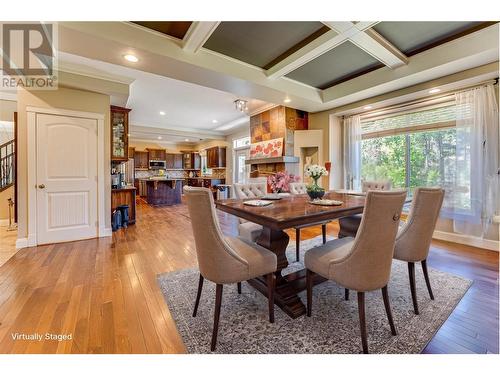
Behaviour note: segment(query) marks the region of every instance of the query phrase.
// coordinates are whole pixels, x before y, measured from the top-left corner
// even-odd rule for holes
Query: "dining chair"
[[[338,238],[349,237],[355,237],[355,236],[360,224],[362,215],[358,214],[342,218],[339,219],[339,231]],[[362,192],[365,193],[370,190],[376,190],[387,191],[391,189],[391,181],[386,180],[384,181],[362,181]]]
[[[192,317],[196,316],[201,295],[204,279],[210,280],[216,284],[214,320],[211,344],[211,352],[216,349],[217,336],[222,299],[223,284],[237,283],[238,291],[241,295],[241,282],[257,277],[265,275],[268,288],[268,298],[269,322],[274,323],[274,300],[275,274],[277,267],[277,258],[274,253],[256,244],[245,240],[239,237],[228,237],[223,235],[216,213],[213,196],[210,190],[206,188],[185,186],[184,191],[186,198],[195,241],[197,258],[200,272],[198,288]]]
[[[321,225],[322,231],[322,236],[323,244],[327,243],[326,242],[326,234],[327,224],[331,221],[323,221],[315,223],[304,225],[299,226],[295,227],[296,249],[296,261],[298,262],[300,259],[300,245],[301,237],[300,232],[302,228],[319,225]],[[290,193],[293,195],[303,194],[307,194],[307,187],[306,189],[307,183],[294,182],[290,184]]]
[[[316,274],[333,281],[345,288],[357,291],[359,321],[363,352],[368,354],[368,348],[365,315],[365,292],[381,289],[385,308],[392,334],[396,336],[397,332],[393,320],[389,300],[387,287],[390,275],[395,242],[401,212],[406,196],[406,191],[392,191],[388,192],[374,191],[368,191],[366,198],[364,212],[359,230],[355,238],[348,237],[328,242],[324,245],[312,249],[306,252],[305,257],[307,296],[307,316],[311,317],[312,309],[313,279]]]
[[[437,221],[444,197],[445,191],[440,188],[426,188],[420,187],[415,189],[413,196],[413,201],[406,224],[399,231],[396,240],[394,254],[394,258],[408,263],[408,267],[410,288],[415,314],[419,314],[415,282],[415,262],[421,262],[423,272],[430,299],[434,301],[434,297],[431,286],[428,273],[426,260],[428,255],[434,229]]]
[[[267,194],[267,182],[257,182],[255,183],[237,183],[233,184],[233,196],[237,199],[244,199],[259,198]],[[262,232],[263,229],[261,225],[239,218],[238,232],[240,236],[247,240],[251,242],[255,242]]]

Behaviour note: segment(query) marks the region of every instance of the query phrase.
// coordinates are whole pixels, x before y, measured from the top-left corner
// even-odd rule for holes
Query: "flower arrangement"
[[[307,192],[311,199],[318,199],[322,198],[326,191],[318,185],[318,180],[323,176],[328,176],[328,172],[325,167],[315,164],[306,166],[305,171],[305,176],[312,178],[314,182],[306,187]]]
[[[300,177],[296,176],[285,171],[286,172],[278,172],[272,175],[268,176],[267,182],[270,186],[273,193],[288,192],[290,189],[290,183],[299,181]]]

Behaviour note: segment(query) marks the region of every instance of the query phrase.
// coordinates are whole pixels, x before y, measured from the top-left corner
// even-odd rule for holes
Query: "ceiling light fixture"
[[[234,101],[235,106],[237,110],[244,113],[248,111],[248,101],[240,99],[238,99]]]
[[[429,93],[432,94],[437,93],[441,91],[442,90],[438,88],[434,88],[434,89],[429,90]]]
[[[129,54],[127,54],[123,56],[127,61],[135,63],[139,61],[139,60],[135,55]]]
[[[185,141],[188,142],[189,142],[189,139],[186,138]]]
[[[291,101],[291,99],[290,98],[286,98],[282,101],[285,103],[290,103]]]
[[[370,105],[365,106],[363,109],[368,110],[372,108],[372,106]]]
[[[159,141],[160,140],[162,139],[162,136],[159,136],[157,137]]]
[[[159,114],[163,116],[166,114],[164,111],[160,111]]]
[[[214,124],[219,122],[217,121],[219,120],[214,119],[213,121],[212,119],[212,123],[214,123]]]

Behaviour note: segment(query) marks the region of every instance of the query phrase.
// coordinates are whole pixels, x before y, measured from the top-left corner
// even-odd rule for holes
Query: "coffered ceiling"
[[[350,103],[468,69],[498,61],[498,24],[494,22],[378,22],[374,21],[272,22],[188,22],[174,27],[185,30],[174,35],[172,22],[134,22],[64,22],[60,24],[60,49],[65,52],[136,69],[267,102],[281,104],[286,100],[287,105],[312,112]],[[140,59],[136,64],[123,60],[123,54],[133,53]]]

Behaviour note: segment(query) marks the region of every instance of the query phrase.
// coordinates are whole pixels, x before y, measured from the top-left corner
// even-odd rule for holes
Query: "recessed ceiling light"
[[[188,142],[189,142],[189,139],[186,138],[185,141]]]
[[[162,138],[162,136],[158,136],[158,139],[161,140]]]
[[[282,101],[285,103],[290,103],[291,101],[291,99],[290,98],[286,98]]]
[[[428,91],[430,92],[428,93],[432,94],[437,93],[441,91],[439,88],[435,88]]]
[[[129,54],[127,54],[123,56],[127,61],[132,62],[134,63],[139,61],[139,60],[135,55]]]
[[[166,114],[164,111],[160,111],[159,114],[163,116]]]
[[[366,110],[368,110],[372,108],[372,106],[368,105],[363,108]]]
[[[219,122],[217,121],[219,120],[214,119],[213,121],[212,119],[212,123],[214,123],[214,124]]]
[[[130,137],[130,133],[128,133],[127,136]]]

